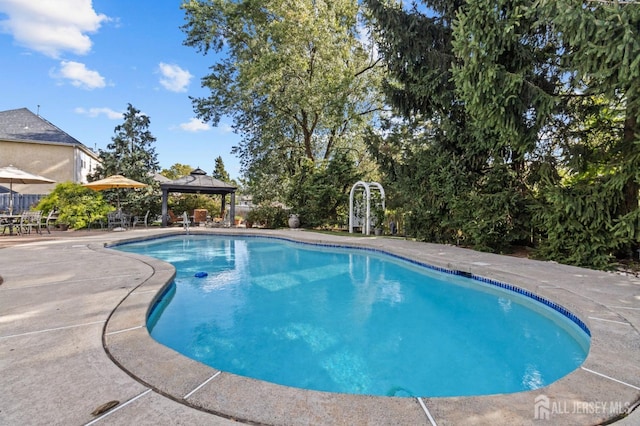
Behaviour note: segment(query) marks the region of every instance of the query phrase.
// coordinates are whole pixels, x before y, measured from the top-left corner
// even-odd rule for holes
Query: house
[[[98,155],[79,141],[40,116],[25,108],[6,111],[0,111],[0,167],[11,165],[31,173],[46,177],[60,183],[67,182],[86,183],[88,174],[93,172],[100,161]],[[13,184],[13,191],[22,194],[48,194],[57,184],[37,184],[27,185]],[[0,183],[8,189],[9,184]]]

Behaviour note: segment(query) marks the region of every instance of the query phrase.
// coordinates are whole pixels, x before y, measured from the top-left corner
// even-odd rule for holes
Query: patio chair
[[[133,221],[132,228],[135,228],[138,223],[143,223],[146,229],[148,226],[148,221],[150,213],[150,212],[148,209],[144,217],[142,218],[139,216],[134,216]]]
[[[44,226],[49,234],[51,233],[50,229],[53,224],[57,221],[59,214],[56,210],[51,210],[44,221]]]
[[[125,229],[129,227],[129,218],[130,216],[120,210],[116,210],[107,214],[107,223],[108,229],[112,230],[118,228],[123,228]]]
[[[92,229],[98,229],[96,225],[99,225],[101,230],[104,229],[104,218],[103,216],[101,217],[93,218],[89,217],[88,222],[87,229],[91,230]]]
[[[149,218],[148,221],[149,225],[154,226],[162,226],[162,215],[160,214],[158,215],[156,215],[150,216],[150,220]],[[169,223],[168,223],[169,225],[171,224]]]
[[[0,226],[2,229],[2,233],[3,235],[6,231],[6,229],[10,227],[10,223],[9,220],[2,218],[0,218]]]
[[[35,233],[41,234],[41,227],[42,211],[26,211],[22,213],[19,226],[18,227],[18,232],[22,234],[26,233],[30,234],[33,228],[37,232]]]

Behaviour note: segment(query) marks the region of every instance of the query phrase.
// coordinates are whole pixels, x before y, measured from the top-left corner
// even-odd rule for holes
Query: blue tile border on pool
[[[329,248],[352,249],[362,250],[385,255],[422,267],[439,272],[457,276],[461,276],[517,293],[543,304],[561,314],[573,322],[591,338],[591,332],[585,323],[563,306],[540,296],[530,291],[522,289],[516,286],[474,274],[470,272],[446,268],[433,265],[422,262],[380,249],[360,246],[349,244],[339,244],[312,242],[302,241],[291,238],[278,236],[256,235],[244,235],[229,233],[227,234],[214,234],[186,235],[192,237],[209,237],[213,236],[226,237],[255,238],[273,239],[282,240],[299,244],[317,246]],[[137,242],[181,236],[185,236],[185,234],[173,234],[156,238],[135,240],[117,244],[115,245],[124,245]]]
[[[456,276],[462,276],[520,294],[545,305],[561,314],[573,322],[591,338],[591,332],[585,323],[563,306],[531,292],[512,285],[464,271],[451,269],[432,265],[379,249],[343,244],[303,242],[297,240],[280,237],[265,237],[280,239],[290,241],[297,243],[313,245],[331,248],[345,248],[363,250],[386,255],[429,269]],[[249,236],[252,237],[263,237],[261,236]]]
[[[577,325],[591,338],[591,332],[585,323],[563,306],[540,296],[536,294],[518,287],[498,281],[473,274],[470,274],[472,278],[478,281],[495,286],[518,293],[539,302],[560,313],[572,321]]]

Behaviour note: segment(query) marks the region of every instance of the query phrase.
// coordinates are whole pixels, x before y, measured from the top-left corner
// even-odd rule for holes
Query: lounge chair
[[[170,226],[178,222],[179,219],[176,217],[172,210],[168,210],[167,215],[168,213],[167,224]]]
[[[168,223],[170,225],[176,224],[183,227],[190,224],[190,221],[188,216],[185,211],[181,217],[177,217],[172,211],[173,210],[168,210],[168,214],[169,218]],[[186,218],[186,223],[185,220],[185,216]]]
[[[178,224],[182,226],[183,222],[182,217],[178,217],[174,214],[172,210],[168,210],[168,214],[169,218],[168,219],[168,223],[169,225]]]

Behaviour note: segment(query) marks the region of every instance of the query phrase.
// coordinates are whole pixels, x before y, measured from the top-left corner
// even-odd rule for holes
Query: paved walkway
[[[151,340],[143,325],[146,311],[160,289],[173,278],[173,268],[159,261],[102,248],[107,243],[177,232],[157,229],[120,232],[75,232],[29,237],[11,243],[0,235],[0,299],[0,425],[80,425],[87,424],[132,425],[223,425],[241,422],[271,424],[480,424],[596,424],[621,418],[617,425],[640,425],[640,408],[625,416],[640,400],[640,278],[577,268],[550,263],[474,252],[458,248],[386,238],[337,237],[302,231],[261,231],[253,229],[233,231],[336,244],[350,244],[386,250],[437,266],[469,272],[526,289],[565,306],[586,323],[592,334],[591,350],[583,366],[566,377],[540,390],[515,394],[467,398],[388,398],[338,395],[287,388],[219,372],[185,358]],[[534,399],[543,396],[551,418],[548,422],[534,419]],[[109,410],[109,403],[118,404]]]

